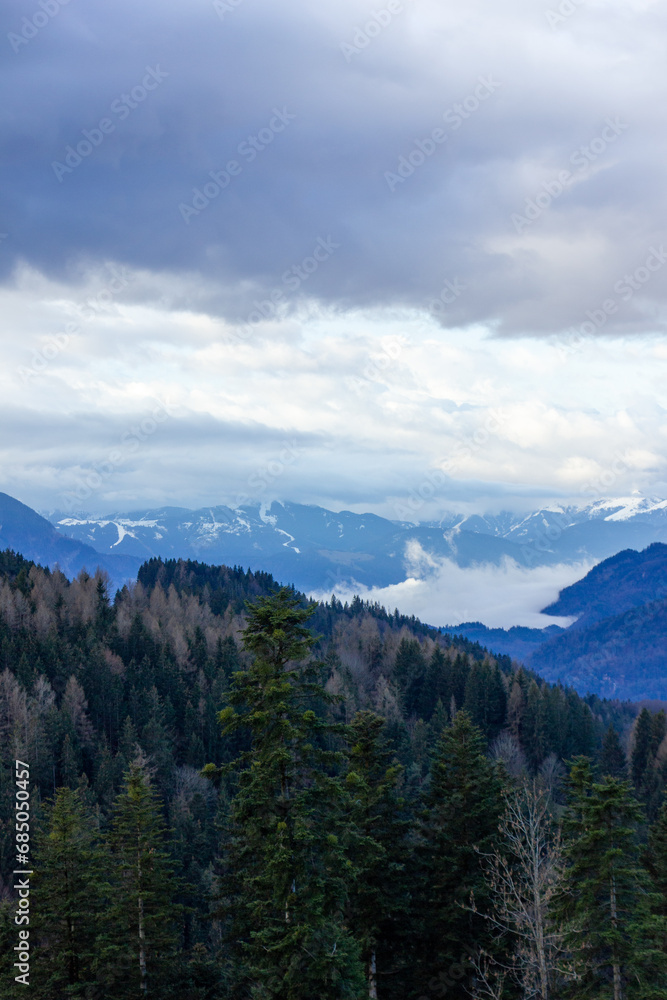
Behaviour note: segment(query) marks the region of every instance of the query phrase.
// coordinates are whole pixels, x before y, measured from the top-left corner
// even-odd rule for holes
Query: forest
[[[140,569],[137,584],[111,595],[104,574],[81,573],[73,582],[8,551],[0,554],[0,985],[1,997],[187,1000],[433,1000],[445,997],[484,1000],[663,1000],[667,993],[667,728],[664,710],[581,696],[471,642],[365,601],[315,603],[266,574],[188,561],[151,559]],[[29,814],[29,922],[19,924],[17,789],[18,782],[31,793],[21,815]],[[21,979],[16,954],[29,953],[29,986]]]

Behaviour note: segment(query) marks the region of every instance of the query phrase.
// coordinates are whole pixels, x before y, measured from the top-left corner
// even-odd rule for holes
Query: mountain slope
[[[508,557],[524,567],[602,560],[626,548],[642,549],[654,542],[667,542],[667,501],[631,496],[567,506],[552,505],[526,515],[507,512],[491,515],[446,514],[438,523],[415,524],[345,511],[335,513],[317,506],[275,501],[269,505],[257,502],[234,509],[222,505],[196,510],[168,507],[110,514],[103,517],[53,515],[52,521],[60,533],[110,555],[126,555],[143,559],[180,557],[262,568],[305,589],[328,592],[352,585],[382,587],[401,582],[411,574],[411,556],[421,549],[434,559],[447,559],[464,568],[479,563],[500,564]]]
[[[518,547],[504,539],[459,530],[453,535],[433,525],[418,526],[390,521],[372,514],[361,515],[347,511],[335,513],[316,506],[274,502],[270,505],[253,504],[234,509],[224,506],[194,510],[166,507],[96,518],[86,516],[57,518],[54,525],[61,533],[109,554],[126,554],[144,559],[152,557],[197,559],[211,563],[237,564],[267,571],[304,589],[330,592],[353,583],[363,586],[385,586],[403,581],[408,574],[410,547],[417,545],[435,557],[451,559],[462,567],[478,562],[500,563],[506,557],[519,559]]]
[[[543,609],[543,613],[556,616],[565,615],[578,615],[577,627],[581,627],[621,613],[635,607],[667,597],[667,544],[655,543],[643,551],[625,550],[597,565],[584,578],[560,592],[558,600]]]
[[[73,577],[83,568],[92,573],[99,566],[108,572],[114,585],[121,586],[125,581],[135,577],[142,560],[123,556],[105,556],[96,551],[91,545],[63,536],[50,522],[26,505],[4,493],[0,493],[0,550],[12,549],[26,558],[53,569],[57,564],[66,576]]]
[[[581,693],[590,691],[604,697],[634,700],[650,699],[667,700],[667,599],[635,607],[621,614],[595,622],[587,627],[569,629],[541,645],[529,659],[530,667],[551,682],[562,681]]]
[[[551,682],[561,681],[583,694],[590,692],[610,698],[667,700],[667,544],[655,543],[642,551],[625,550],[600,563],[580,580],[561,591],[557,600],[543,610],[543,614],[578,617],[567,630],[552,626],[542,630],[513,628],[506,630],[487,628],[478,622],[456,626],[454,630],[471,640],[522,661]]]
[[[518,515],[505,512],[495,515],[474,515],[467,517],[453,517],[440,523],[454,530],[478,533],[485,536],[501,538],[517,547],[520,563],[528,566],[606,558],[626,548],[642,549],[656,541],[667,542],[667,501],[663,499],[633,496],[617,498],[610,498],[572,505],[551,505],[525,515]]]

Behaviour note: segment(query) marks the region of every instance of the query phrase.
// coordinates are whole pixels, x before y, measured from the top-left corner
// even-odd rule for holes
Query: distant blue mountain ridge
[[[525,663],[547,680],[567,683],[582,693],[592,692],[608,697],[635,700],[650,699],[667,700],[667,544],[654,543],[642,551],[624,550],[594,567],[585,577],[561,591],[558,600],[542,610],[544,614],[576,616],[576,621],[567,629],[551,626],[542,630],[519,628],[489,629],[477,622],[442,628],[463,635],[499,653],[505,653]]]
[[[642,549],[654,542],[667,542],[667,500],[632,497],[597,501],[576,506],[550,506],[526,515],[503,512],[494,516],[446,514],[440,521],[420,524],[389,520],[373,514],[335,513],[321,507],[285,502],[247,504],[235,509],[222,505],[194,510],[177,507],[163,507],[95,516],[84,513],[66,516],[56,512],[49,518],[59,533],[109,556],[123,555],[143,560],[151,556],[192,558],[211,563],[239,564],[271,572],[277,579],[288,580],[301,589],[325,592],[337,587],[383,587],[403,581],[409,573],[408,552],[416,544],[435,559],[449,559],[462,568],[480,564],[500,565],[508,557],[523,567],[597,562],[627,548]]]
[[[601,560],[584,578],[566,589],[542,613],[576,618],[570,627],[490,629],[477,622],[445,627],[527,664],[549,680],[562,680],[583,693],[591,691],[611,697],[667,699],[667,501],[640,497],[600,500],[577,506],[544,508],[529,514],[473,515],[448,514],[439,521],[422,525],[292,503],[251,504],[235,509],[221,505],[194,510],[164,507],[98,516],[54,513],[49,520],[7,494],[0,494],[0,548],[10,548],[43,565],[58,566],[71,578],[83,568],[92,573],[98,565],[108,573],[114,588],[134,579],[141,564],[152,557],[193,559],[212,564],[236,565],[272,573],[275,578],[307,592],[323,593],[401,583],[409,573],[409,550],[416,545],[434,559],[448,559],[460,567],[487,564],[498,565],[509,558],[526,567]]]

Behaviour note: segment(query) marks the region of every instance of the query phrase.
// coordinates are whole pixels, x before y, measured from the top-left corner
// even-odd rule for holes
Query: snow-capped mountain
[[[334,513],[321,507],[291,503],[251,504],[235,509],[223,505],[196,510],[174,507],[112,513],[104,517],[53,515],[51,519],[58,531],[105,554],[147,559],[153,556],[190,558],[211,563],[236,564],[269,571],[277,578],[307,590],[330,591],[348,584],[381,587],[400,582],[408,576],[416,547],[435,559],[447,558],[464,567],[477,563],[498,564],[508,556],[524,567],[602,560],[626,548],[642,549],[656,541],[667,541],[667,500],[632,496],[567,506],[551,505],[526,515],[507,512],[491,515],[446,514],[440,521],[419,525],[388,520],[372,514]]]
[[[440,522],[451,531],[467,531],[502,539],[517,546],[519,553],[518,561],[524,565],[531,566],[561,562],[576,562],[582,560],[601,560],[625,548],[641,549],[656,541],[667,541],[667,500],[638,496],[599,499],[591,502],[571,505],[550,505],[525,515],[516,515],[505,512],[498,515],[477,515]]]
[[[115,513],[99,519],[86,516],[52,518],[57,530],[102,552],[148,559],[153,556],[189,558],[212,563],[225,563],[269,571],[279,580],[290,582],[305,590],[331,590],[349,583],[380,587],[406,579],[408,549],[416,543],[432,556],[454,559],[462,567],[478,562],[498,563],[506,556],[518,558],[517,546],[501,538],[457,528],[454,534],[438,525],[415,525],[390,521],[372,514],[360,515],[346,511],[336,513],[314,506],[274,502],[270,506],[257,504],[234,509],[223,506],[194,510],[170,507],[127,513]]]

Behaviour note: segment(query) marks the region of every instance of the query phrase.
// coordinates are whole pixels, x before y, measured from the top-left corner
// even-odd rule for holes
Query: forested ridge
[[[31,786],[31,994],[41,1000],[161,997],[200,1000],[459,997],[664,999],[667,901],[667,743],[664,713],[578,695],[478,646],[367,602],[313,604],[261,572],[154,558],[141,568],[137,585],[110,596],[103,576],[82,574],[73,582],[8,552],[0,555],[0,950],[0,993],[10,999],[26,990],[14,980],[14,759],[29,762]]]

